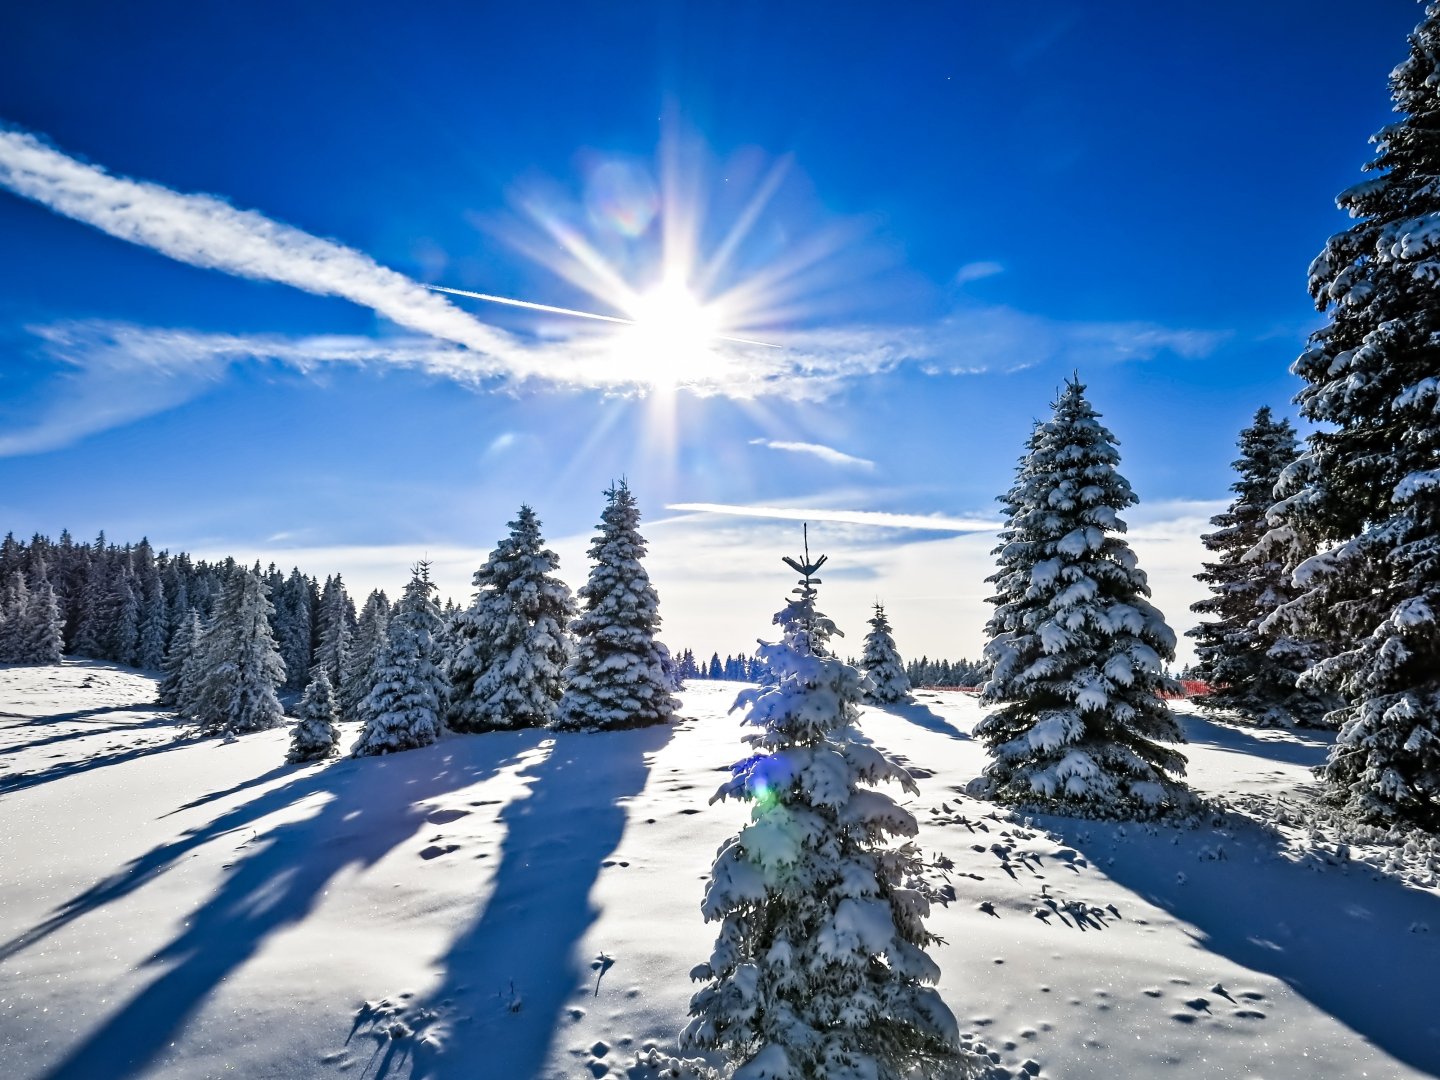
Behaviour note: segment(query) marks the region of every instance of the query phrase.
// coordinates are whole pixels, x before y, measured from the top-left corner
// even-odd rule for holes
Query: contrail
[[[633,319],[596,313],[447,287],[426,283],[425,288],[436,292],[476,299],[486,302],[561,315],[625,325],[638,325],[637,320]],[[716,340],[732,343],[779,349],[784,346],[758,340],[716,335]]]

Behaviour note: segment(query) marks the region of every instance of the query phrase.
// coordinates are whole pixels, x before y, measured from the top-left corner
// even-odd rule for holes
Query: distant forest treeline
[[[147,539],[121,545],[109,542],[103,531],[91,542],[77,542],[64,530],[56,541],[38,534],[26,543],[8,533],[0,544],[0,584],[14,592],[17,572],[29,593],[36,596],[46,584],[53,593],[64,653],[160,671],[170,642],[192,610],[204,621],[210,618],[225,581],[238,565],[233,558],[214,563],[154,548]],[[254,568],[266,583],[273,609],[270,626],[286,669],[285,689],[302,690],[314,664],[356,635],[357,608],[338,572],[322,581],[295,568],[285,573],[272,562],[267,569]],[[760,682],[762,665],[755,655],[713,653],[707,662],[687,648],[677,656],[677,673],[681,679]],[[912,687],[977,686],[988,676],[988,665],[980,661],[919,659],[905,665]],[[37,661],[37,653],[22,658]]]
[[[698,660],[693,650],[686,648],[677,657],[677,672],[682,679],[742,681],[759,683],[763,680],[764,664],[757,656],[744,654],[721,657],[717,651],[708,661]],[[988,678],[990,667],[985,662],[962,659],[957,661],[933,660],[923,656],[904,665],[911,687],[976,687]],[[857,666],[857,661],[852,658],[846,662]]]
[[[57,541],[37,534],[27,544],[8,534],[0,544],[0,583],[22,582],[31,595],[48,586],[55,596],[64,653],[160,671],[171,639],[193,610],[203,620],[210,618],[227,578],[238,568],[234,558],[214,563],[195,559],[183,552],[156,551],[147,539],[116,546],[101,532],[92,543],[77,543],[66,530]],[[319,651],[351,638],[358,622],[355,608],[338,573],[321,582],[295,568],[286,575],[273,564],[261,573],[274,608],[270,625],[286,669],[286,688],[302,689]]]

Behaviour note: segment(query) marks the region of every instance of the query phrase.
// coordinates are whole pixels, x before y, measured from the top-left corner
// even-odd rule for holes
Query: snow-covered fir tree
[[[333,686],[342,685],[352,634],[352,624],[355,618],[352,604],[340,574],[326,579],[320,598],[316,619],[316,644],[313,657],[313,664],[324,668]]]
[[[385,643],[374,671],[374,686],[360,710],[364,717],[364,729],[350,751],[357,756],[379,755],[425,746],[437,741],[442,727],[441,710],[447,692],[438,640],[441,629],[440,612],[434,597],[436,587],[429,577],[429,563],[422,561],[415,566],[411,579],[388,622]]]
[[[202,634],[202,626],[198,613],[191,609],[173,633],[162,667],[162,677],[157,691],[160,704],[179,708],[183,697],[184,676],[188,665],[193,673],[196,666],[192,661]]]
[[[72,650],[81,657],[104,658],[107,654],[106,642],[111,637],[106,617],[109,592],[109,561],[106,557],[105,536],[101,531],[92,548],[87,549],[82,580],[77,589],[76,620],[72,638]]]
[[[140,634],[140,599],[136,589],[137,581],[133,570],[127,560],[118,573],[110,577],[111,589],[106,605],[109,636],[105,656],[123,665],[134,665],[136,661]]]
[[[337,754],[340,738],[334,694],[328,676],[323,668],[316,668],[297,708],[298,720],[292,729],[290,745],[286,760],[292,763],[315,761]]]
[[[63,618],[55,592],[51,584],[41,575],[39,584],[31,590],[25,613],[25,625],[22,637],[19,662],[32,665],[58,665],[63,657]]]
[[[283,722],[283,712],[276,693],[286,674],[269,625],[272,613],[267,587],[258,572],[236,566],[226,582],[210,625],[196,651],[199,658],[199,672],[192,699],[184,704],[205,733],[239,734],[273,728]]]
[[[570,625],[575,644],[553,726],[569,730],[628,728],[668,722],[680,704],[672,694],[677,680],[667,647],[655,637],[660,623],[658,595],[641,563],[647,549],[638,528],[640,516],[634,495],[623,480],[605,491],[607,504],[587,555],[595,561],[586,584],[578,591],[584,610]]]
[[[1337,653],[1311,667],[1301,682],[1338,695],[1347,703],[1334,715],[1342,727],[1324,772],[1335,792],[1356,815],[1379,820],[1401,818],[1440,829],[1440,513],[1440,184],[1440,145],[1435,122],[1440,113],[1440,6],[1431,6],[1411,36],[1409,57],[1391,72],[1390,87],[1398,119],[1373,138],[1379,153],[1365,168],[1373,176],[1339,195],[1337,202],[1355,221],[1329,240],[1310,268],[1309,293],[1328,318],[1291,369],[1306,382],[1297,398],[1302,414],[1318,424],[1305,453],[1282,479],[1277,520],[1309,529],[1326,548],[1297,568],[1294,579],[1303,592],[1282,614],[1311,636],[1342,643]]]
[[[974,730],[993,758],[975,792],[1018,804],[1045,804],[1069,812],[1105,816],[1150,816],[1190,801],[1180,780],[1186,759],[1168,745],[1183,741],[1181,729],[1161,694],[1174,686],[1163,674],[1163,663],[1173,659],[1176,639],[1160,612],[1146,600],[1151,591],[1131,549],[1121,536],[1126,526],[1117,513],[1138,501],[1119,472],[1114,436],[1101,425],[1078,379],[1068,382],[1047,422],[1037,424],[1011,490],[1002,499],[1007,518],[996,552],[999,568],[988,580],[996,585],[985,656],[994,666],[981,700],[996,707]]]
[[[738,764],[714,798],[750,801],[752,821],[719,848],[701,907],[706,919],[721,923],[713,953],[691,975],[706,984],[693,996],[682,1046],[723,1050],[735,1065],[734,1080],[810,1080],[823,1077],[875,1080],[968,1075],[970,1063],[959,1047],[957,1021],[932,986],[940,972],[925,950],[936,940],[923,926],[929,907],[918,849],[908,841],[891,847],[891,837],[914,837],[918,828],[913,816],[872,785],[887,780],[916,795],[913,778],[855,732],[863,675],[828,650],[834,624],[815,608],[817,571],[825,557],[810,561],[808,546],[803,560],[784,559],[802,577],[793,597],[775,618],[783,637],[759,650],[774,678],[771,686],[744,690],[736,701],[755,731],[744,738],[756,751]]]
[[[865,700],[877,704],[891,704],[910,701],[910,683],[892,635],[892,630],[882,604],[877,601],[874,606],[874,614],[868,622],[870,629],[865,639],[860,664],[870,683],[865,692]]]
[[[343,680],[338,696],[338,710],[344,718],[363,721],[362,706],[374,687],[376,666],[385,644],[390,611],[389,599],[382,590],[375,589],[367,598],[358,619],[356,631],[349,648]]]
[[[286,688],[299,689],[306,685],[313,662],[312,634],[313,622],[310,598],[312,583],[296,568],[277,585],[272,584],[272,599],[275,609],[274,630],[278,648],[287,670]]]
[[[1239,437],[1240,458],[1232,464],[1239,475],[1231,489],[1236,495],[1228,509],[1210,520],[1218,530],[1200,537],[1206,548],[1219,558],[1206,564],[1196,579],[1208,585],[1212,595],[1191,606],[1194,612],[1215,618],[1187,632],[1197,641],[1197,662],[1192,675],[1210,685],[1211,692],[1194,700],[1219,718],[1264,726],[1323,726],[1325,714],[1339,704],[1333,698],[1296,686],[1297,678],[1323,654],[1320,646],[1283,630],[1270,616],[1296,596],[1290,573],[1309,553],[1292,530],[1281,544],[1266,518],[1282,473],[1298,456],[1294,429],[1286,419],[1275,420],[1269,407],[1262,407]]]
[[[31,584],[26,572],[18,568],[10,571],[4,589],[0,591],[0,663],[35,665],[57,664],[62,660],[63,623],[55,593],[48,579],[43,559],[37,561],[33,574],[35,583]]]
[[[10,572],[0,591],[0,663],[21,663],[20,657],[24,650],[24,641],[27,634],[30,603],[30,591],[23,571],[17,568]]]
[[[558,568],[558,555],[544,547],[539,521],[530,506],[523,504],[507,535],[473,576],[476,593],[471,605],[456,618],[453,630],[454,652],[448,664],[450,695],[447,717],[451,729],[468,732],[550,725],[564,688],[563,677],[571,647],[565,628],[576,610],[570,590],[553,572]]]
[[[142,579],[139,631],[136,652],[136,666],[149,671],[159,671],[162,667],[169,636],[168,610],[162,580],[152,565]]]

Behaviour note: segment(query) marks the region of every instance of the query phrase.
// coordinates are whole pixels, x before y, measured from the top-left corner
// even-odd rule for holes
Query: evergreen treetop
[[[558,568],[558,555],[544,547],[538,518],[529,506],[523,504],[507,535],[473,576],[476,593],[470,606],[455,617],[453,632],[455,652],[449,663],[450,696],[446,722],[458,732],[545,726],[552,721],[563,690],[563,673],[572,649],[565,628],[576,610],[570,590],[553,572]]]
[[[441,712],[446,693],[446,684],[438,641],[441,630],[440,612],[434,597],[437,588],[430,578],[428,561],[416,564],[411,579],[386,626],[386,643],[376,662],[373,687],[362,707],[364,728],[350,751],[357,756],[378,755],[430,745],[438,739],[442,728]]]
[[[913,778],[854,732],[863,676],[830,653],[827,641],[836,628],[815,606],[818,570],[825,558],[810,560],[808,548],[803,559],[785,559],[802,577],[793,597],[775,617],[784,637],[759,649],[773,676],[773,685],[741,692],[735,707],[747,707],[745,740],[754,749],[711,800],[738,799],[751,803],[751,822],[719,849],[702,906],[706,920],[721,923],[713,953],[691,976],[705,984],[692,999],[682,1045],[723,1050],[736,1065],[735,1080],[768,1078],[958,1076],[967,1072],[954,1017],[932,987],[940,972],[924,949],[937,940],[923,926],[930,903],[925,892],[908,884],[920,876],[920,854],[911,842],[888,847],[890,836],[913,837],[918,829],[913,816],[871,785],[888,780],[915,794]]]
[[[1211,692],[1195,700],[1223,720],[1235,718],[1264,726],[1323,725],[1326,712],[1338,703],[1296,686],[1297,677],[1321,655],[1320,646],[1283,631],[1269,616],[1297,595],[1289,575],[1309,552],[1295,533],[1273,534],[1268,516],[1281,475],[1298,457],[1294,429],[1286,419],[1274,420],[1269,407],[1262,407],[1239,437],[1240,458],[1232,464],[1239,475],[1230,488],[1236,496],[1228,508],[1210,520],[1218,529],[1201,537],[1205,547],[1219,558],[1206,564],[1196,579],[1208,585],[1212,595],[1192,606],[1194,612],[1215,617],[1187,633],[1198,641],[1195,676],[1209,684]]]
[[[672,696],[673,682],[669,652],[655,636],[659,626],[658,596],[641,562],[647,548],[638,528],[640,516],[635,498],[623,480],[609,487],[599,529],[587,553],[594,562],[587,584],[578,591],[584,610],[570,625],[576,646],[565,675],[566,686],[553,725],[562,728],[620,728],[662,723],[670,719],[680,702]]]
[[[1276,616],[1304,633],[1342,644],[1338,652],[1311,667],[1300,683],[1340,695],[1347,704],[1335,714],[1342,727],[1324,775],[1352,812],[1369,819],[1401,818],[1440,829],[1440,584],[1440,321],[1440,141],[1440,7],[1431,6],[1410,39],[1410,56],[1391,73],[1391,92],[1399,119],[1374,137],[1379,154],[1364,168],[1375,175],[1342,193],[1337,201],[1355,223],[1330,239],[1310,268],[1309,290],[1318,308],[1329,317],[1291,369],[1306,382],[1297,398],[1303,415],[1321,425],[1308,437],[1306,453],[1285,473],[1273,515],[1283,528],[1307,528],[1324,548],[1293,574],[1301,593]]]
[[[877,704],[892,704],[911,700],[910,682],[894,641],[890,625],[882,604],[878,600],[874,606],[874,614],[868,623],[870,630],[865,639],[860,664],[870,683],[865,695],[867,701]]]
[[[1174,656],[1175,636],[1148,598],[1150,590],[1134,554],[1120,534],[1127,528],[1118,513],[1138,500],[1119,471],[1114,436],[1102,426],[1078,379],[1067,382],[1048,421],[1036,425],[1010,491],[1001,500],[1008,516],[997,547],[998,571],[988,579],[996,585],[985,656],[994,666],[981,699],[996,708],[974,730],[993,758],[977,791],[1022,804],[1047,804],[1090,815],[1150,816],[1185,800],[1184,788],[1173,777],[1183,774],[1185,758],[1166,744],[1182,741],[1180,727],[1161,695],[1174,686],[1163,674],[1163,663]]]

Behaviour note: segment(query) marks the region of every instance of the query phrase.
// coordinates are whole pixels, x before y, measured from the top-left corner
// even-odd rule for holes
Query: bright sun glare
[[[657,285],[638,297],[629,312],[635,323],[616,342],[617,358],[633,369],[638,379],[655,388],[672,386],[688,377],[694,377],[713,349],[720,326],[718,312],[700,301],[679,276],[668,276]]]

